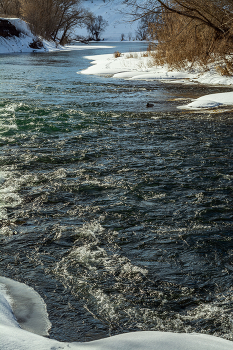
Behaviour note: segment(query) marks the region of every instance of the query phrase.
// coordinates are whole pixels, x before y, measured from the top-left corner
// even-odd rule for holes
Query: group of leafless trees
[[[101,16],[96,17],[82,6],[81,0],[0,0],[0,11],[1,15],[19,17],[28,22],[33,33],[46,39],[55,41],[63,45],[75,39],[74,30],[75,28],[84,26],[87,27],[94,40],[99,40],[101,32],[103,31],[106,26],[106,21]]]
[[[90,35],[88,39],[91,40],[99,41],[101,33],[103,32],[108,24],[106,20],[101,16],[100,15],[96,17],[92,17],[87,24],[87,29]]]
[[[231,70],[231,61],[233,61],[233,0],[148,0],[144,1],[138,0],[125,0],[131,7],[131,11],[136,19],[140,19],[145,29],[145,22],[147,22],[147,36],[152,43],[156,44],[156,59],[158,63],[167,63],[174,66],[181,66],[189,62],[198,62],[205,65],[212,60],[216,60],[217,58],[224,59],[228,65],[228,69]]]

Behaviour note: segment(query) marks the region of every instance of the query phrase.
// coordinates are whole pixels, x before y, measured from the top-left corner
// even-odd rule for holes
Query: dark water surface
[[[115,80],[110,77],[86,76],[76,73],[89,65],[85,55],[123,51],[139,51],[145,48],[145,44],[123,43],[114,48],[42,54],[2,55],[0,59],[1,67],[0,138],[1,149],[0,162],[0,213],[1,217],[0,242],[0,274],[28,284],[40,293],[47,305],[52,326],[50,337],[65,341],[84,341],[135,330],[193,331],[214,334],[233,340],[233,222],[232,217],[233,195],[233,156],[232,135],[233,113],[191,113],[177,110],[177,97],[197,96],[225,90],[217,87],[171,85],[158,82],[142,82]],[[150,100],[156,105],[148,111],[145,104]]]

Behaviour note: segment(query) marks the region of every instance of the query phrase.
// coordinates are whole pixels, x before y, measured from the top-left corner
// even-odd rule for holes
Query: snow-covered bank
[[[153,57],[148,56],[147,52],[134,52],[130,53],[124,53],[120,55],[122,56],[116,58],[114,54],[110,54],[90,56],[86,56],[85,58],[91,60],[91,66],[84,70],[79,73],[84,74],[92,75],[90,74],[105,75],[112,75],[113,78],[120,78],[134,80],[152,80],[163,80],[186,79],[190,79],[194,77],[194,75],[186,72],[173,71],[169,71],[167,67],[155,67],[153,63]]]
[[[115,57],[111,54],[91,56],[86,56],[87,59],[91,60],[91,66],[79,73],[86,74],[109,75],[114,78],[118,78],[132,80],[155,80],[185,83],[199,83],[201,84],[233,86],[233,77],[222,76],[216,71],[216,67],[212,65],[208,72],[202,72],[200,67],[191,71],[185,71],[171,70],[166,66],[154,66],[153,59],[147,52],[139,52],[137,53],[127,53],[123,54],[119,57]],[[181,108],[195,109],[214,108],[226,105],[233,105],[233,91],[231,92],[203,96],[185,106],[181,106]]]
[[[111,48],[111,46],[101,45],[99,43],[95,45],[94,43],[90,45],[79,43],[75,45],[65,45],[67,46],[56,45],[56,43],[45,40],[40,38],[40,40],[43,45],[40,49],[37,49],[29,46],[34,42],[39,39],[33,35],[26,22],[18,18],[5,18],[7,19],[0,18],[0,19],[9,21],[16,29],[16,30],[20,32],[20,36],[14,36],[16,35],[4,37],[0,35],[0,54],[22,53],[39,52],[43,52],[66,51],[70,51],[88,49],[94,49]]]
[[[44,303],[39,295],[29,287],[22,283],[16,282],[7,278],[0,277],[0,328],[1,350],[56,350],[60,349],[81,350],[198,350],[233,350],[233,342],[212,336],[201,334],[184,334],[164,332],[149,331],[143,332],[136,332],[119,335],[104,339],[85,343],[64,343],[47,338],[42,337],[40,332],[34,332],[44,324],[44,328],[48,327],[48,321]],[[22,315],[27,315],[23,318],[33,324],[30,331],[22,329]],[[21,319],[21,323],[18,323],[17,316]],[[18,309],[18,314],[13,312]]]
[[[14,35],[0,36],[0,54],[16,53],[39,52],[45,52],[62,50],[63,49],[59,44],[58,46],[53,42],[49,42],[45,40],[40,38],[39,41],[42,43],[41,48],[37,47],[32,43],[38,42],[38,37],[34,36],[27,23],[19,18],[0,18],[0,20],[7,21],[14,26],[19,33],[19,36]]]

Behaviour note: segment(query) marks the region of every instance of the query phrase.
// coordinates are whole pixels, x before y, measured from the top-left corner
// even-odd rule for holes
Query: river
[[[52,325],[49,337],[64,341],[86,341],[137,330],[156,330],[186,332],[200,332],[217,335],[232,340],[233,284],[233,222],[232,218],[233,196],[233,176],[232,113],[193,113],[175,108],[186,98],[224,91],[224,88],[193,85],[167,84],[156,82],[115,80],[110,77],[88,76],[77,73],[91,64],[84,56],[94,54],[145,50],[146,43],[103,43],[110,48],[39,54],[25,54],[5,55],[0,56],[1,68],[0,139],[1,144],[0,167],[0,212],[1,218],[0,241],[0,274],[25,283],[34,288],[45,300]],[[150,109],[145,107],[148,101],[153,101],[154,107]]]

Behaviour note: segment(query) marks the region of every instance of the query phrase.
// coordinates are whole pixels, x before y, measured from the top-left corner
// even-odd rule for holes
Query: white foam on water
[[[6,219],[8,218],[7,213],[7,211],[5,207],[5,203],[2,197],[1,193],[1,189],[5,181],[6,177],[6,173],[2,171],[0,171],[0,219]],[[1,230],[0,233],[1,235]]]
[[[6,181],[7,176],[7,172],[1,172],[0,175],[0,219],[4,219],[4,220],[8,219],[7,208],[12,208],[20,204],[22,200],[19,195],[14,191],[18,190],[13,186],[7,186],[7,179]],[[6,234],[5,230],[1,229],[0,230],[0,234]]]
[[[8,218],[7,211],[5,208],[1,208],[1,201],[0,203],[0,219],[6,220]],[[4,234],[5,231],[1,229],[0,230],[0,234],[4,233],[2,234]]]
[[[21,203],[21,198],[16,192],[16,188],[12,184],[12,174],[10,171],[6,171],[0,170],[0,219],[8,220],[7,209],[9,207],[14,207]],[[15,119],[15,109],[22,104],[11,103],[11,104],[0,109],[1,116],[5,118],[0,120],[0,133],[4,138],[4,133],[11,129],[18,129]],[[9,235],[11,234],[8,229],[4,228],[0,228],[0,235]]]
[[[121,285],[122,281],[127,280],[134,285],[134,280],[139,280],[147,277],[148,272],[146,268],[134,265],[128,258],[118,253],[111,252],[102,248],[101,242],[105,237],[105,230],[101,225],[99,221],[94,221],[84,225],[76,230],[77,238],[77,245],[73,247],[67,255],[57,263],[55,273],[57,277],[77,298],[81,298],[87,310],[95,317],[99,317],[106,320],[110,325],[114,323],[119,325],[127,319],[131,323],[136,322],[139,329],[144,331],[151,330],[168,331],[183,332],[181,331],[192,332],[192,326],[186,326],[188,320],[196,319],[200,323],[205,319],[207,324],[209,319],[221,318],[223,326],[225,324],[227,329],[231,329],[231,315],[228,314],[227,307],[231,301],[224,306],[221,302],[215,301],[200,305],[185,314],[175,314],[171,317],[165,310],[161,315],[161,310],[147,308],[129,303],[126,292]],[[111,276],[117,276],[117,281],[120,287],[117,294],[106,293],[104,289],[96,281],[100,280],[104,277],[102,271],[106,272],[106,277],[111,280]],[[171,226],[158,228],[157,233],[162,234],[169,232],[177,232],[182,240],[186,242],[182,234],[189,234],[195,230],[199,230],[210,227],[196,224],[190,231],[190,227],[175,228]],[[168,303],[166,292],[159,291],[154,291],[153,297],[160,301],[161,305]],[[183,296],[189,295],[189,289],[182,291]],[[229,339],[233,339],[232,335],[223,335]],[[111,235],[118,235],[118,232],[112,232]],[[222,333],[216,333],[218,337]],[[233,301],[233,292],[231,295]]]
[[[74,246],[66,256],[58,262],[54,272],[59,279],[65,286],[70,288],[75,295],[81,293],[84,297],[86,303],[86,307],[92,314],[96,313],[101,315],[111,323],[119,319],[118,310],[128,304],[123,292],[116,295],[108,295],[98,286],[93,282],[102,279],[102,272],[106,271],[109,277],[119,274],[120,279],[127,279],[131,280],[135,278],[141,278],[147,275],[147,269],[132,264],[130,260],[124,256],[117,254],[112,254],[99,246],[100,242],[100,238],[104,233],[105,229],[101,226],[100,222],[95,220],[82,226],[76,230],[77,238],[77,244],[81,237],[88,238],[88,241],[83,240],[83,245],[76,247],[74,241]],[[85,273],[81,274],[75,271],[80,266],[85,269]],[[117,232],[112,232],[112,235],[117,235]],[[135,309],[134,313],[138,312]]]
[[[4,133],[11,129],[15,129],[17,130],[18,128],[15,117],[15,112],[16,108],[22,105],[22,103],[17,103],[19,104],[13,103],[12,103],[8,105],[0,108],[0,112],[2,119],[1,117],[0,124],[0,133]]]
[[[7,212],[7,208],[13,208],[21,204],[22,200],[22,199],[18,193],[20,187],[26,184],[31,180],[31,176],[20,176],[20,174],[14,172],[14,168],[10,166],[8,166],[4,172],[4,170],[0,171],[0,219],[7,219],[8,217]],[[0,230],[0,234],[4,234],[5,231]]]
[[[11,186],[7,187],[5,187],[1,189],[0,190],[0,194],[5,207],[11,207],[11,208],[16,206],[20,204],[22,200],[18,194],[13,191],[17,190],[13,187]]]

